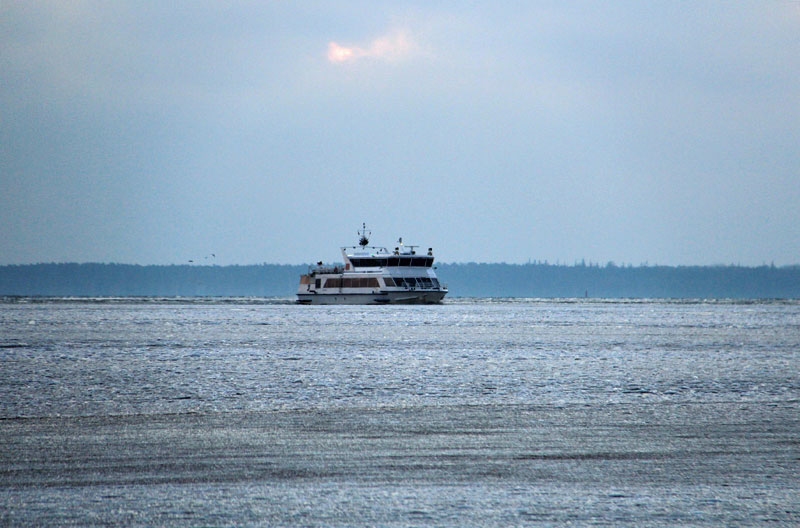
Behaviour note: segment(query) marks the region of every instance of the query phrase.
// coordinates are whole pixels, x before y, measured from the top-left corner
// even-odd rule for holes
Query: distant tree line
[[[529,264],[481,263],[437,264],[440,281],[447,284],[453,297],[545,297],[666,298],[800,298],[800,266],[662,266],[572,265],[557,265],[538,262]],[[289,296],[295,294],[300,274],[307,271],[308,265],[282,265],[268,264],[237,266],[142,265],[89,263],[0,265],[0,296],[251,296],[256,297]]]
[[[65,263],[6,266],[0,267],[0,295],[84,296],[287,296],[294,293],[301,273],[307,271],[307,266],[297,265],[276,265],[270,264],[234,266],[143,265],[87,263],[83,264]]]
[[[800,298],[800,266],[777,267],[773,266],[748,267],[736,266],[620,266],[610,263],[604,266],[579,264],[573,266],[538,263],[520,265],[468,263],[464,264],[444,264],[439,266],[440,277],[456,295],[480,297],[490,296],[507,297],[542,297],[663,298]]]

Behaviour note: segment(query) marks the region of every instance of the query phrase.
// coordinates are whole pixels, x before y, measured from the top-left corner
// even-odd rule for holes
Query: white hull
[[[434,304],[441,303],[447,291],[390,291],[392,292],[355,294],[351,293],[320,293],[298,294],[298,304],[317,304],[321,305],[342,304],[364,305],[373,304]]]

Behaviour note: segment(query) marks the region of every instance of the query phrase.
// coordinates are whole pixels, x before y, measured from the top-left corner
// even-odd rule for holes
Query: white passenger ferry
[[[432,247],[424,254],[417,254],[415,246],[404,246],[401,238],[392,252],[383,247],[369,246],[369,232],[364,224],[360,234],[359,246],[341,248],[344,261],[343,266],[327,266],[319,262],[317,266],[310,268],[308,274],[302,275],[297,295],[297,302],[303,304],[429,304],[440,303],[448,291],[445,285],[440,284],[433,268],[434,257]]]

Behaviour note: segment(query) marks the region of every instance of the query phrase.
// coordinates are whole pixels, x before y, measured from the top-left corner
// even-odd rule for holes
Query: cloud
[[[340,63],[367,58],[390,61],[406,59],[412,56],[419,50],[419,46],[413,41],[406,31],[396,30],[373,40],[366,47],[356,46],[344,46],[332,41],[328,44],[327,59],[333,63]]]

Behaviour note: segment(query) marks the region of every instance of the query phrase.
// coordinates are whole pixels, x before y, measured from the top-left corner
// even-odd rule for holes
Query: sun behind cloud
[[[335,63],[344,62],[356,58],[356,49],[341,46],[335,42],[330,42],[328,46],[328,61]]]
[[[341,63],[364,58],[376,59],[389,61],[406,59],[410,57],[420,48],[410,37],[406,31],[397,30],[388,33],[371,41],[366,47],[357,46],[347,47],[332,41],[328,44],[327,59],[333,63]]]

